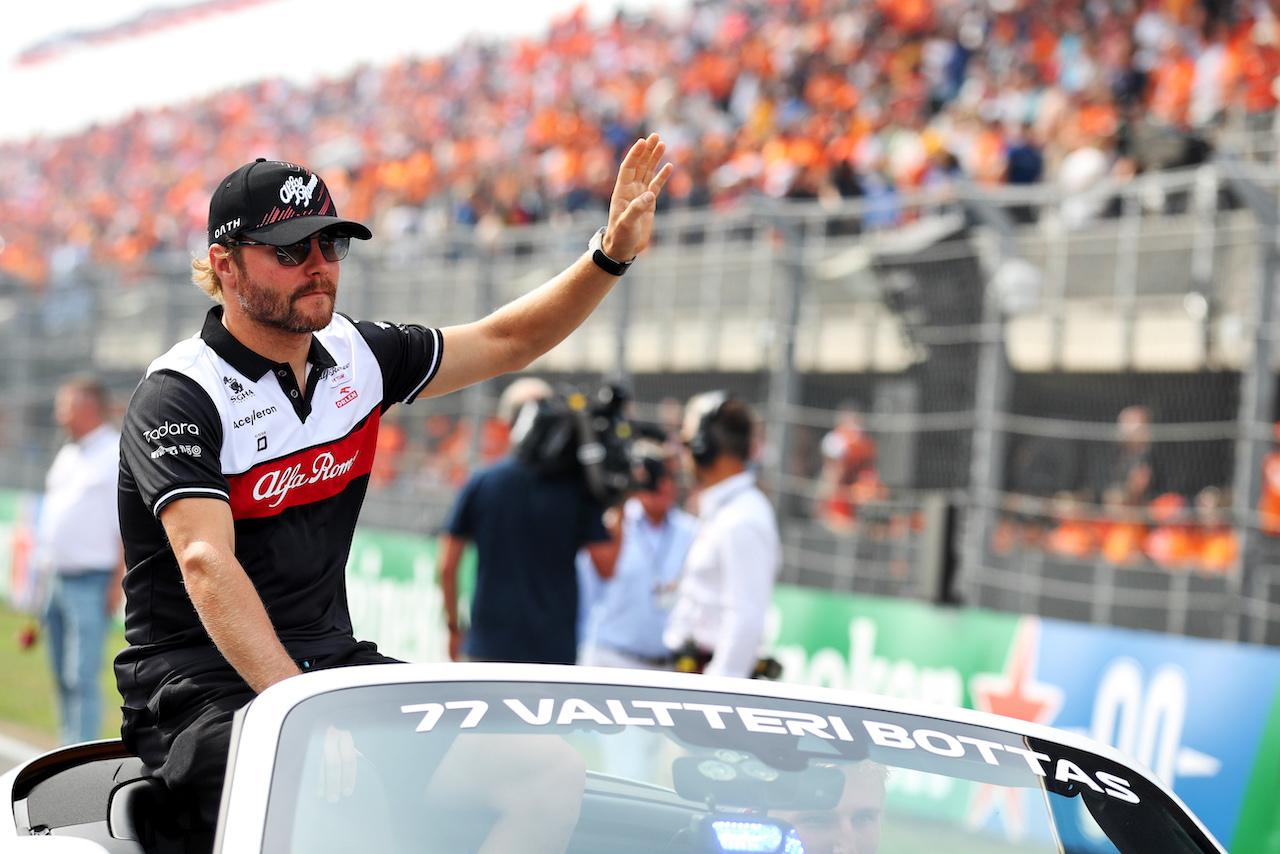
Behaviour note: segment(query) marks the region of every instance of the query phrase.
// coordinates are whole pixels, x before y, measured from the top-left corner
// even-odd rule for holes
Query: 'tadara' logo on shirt
[[[158,426],[142,432],[143,439],[150,443],[154,443],[163,438],[186,436],[200,436],[200,431],[196,424],[184,422],[182,423],[166,422]]]

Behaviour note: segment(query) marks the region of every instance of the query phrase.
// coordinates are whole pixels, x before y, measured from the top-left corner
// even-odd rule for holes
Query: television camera
[[[631,397],[629,389],[618,383],[607,383],[589,395],[573,389],[563,390],[552,397],[526,403],[517,415],[512,428],[512,439],[516,456],[537,469],[544,477],[581,477],[593,497],[606,506],[617,506],[635,485],[632,470],[633,427],[624,410]]]

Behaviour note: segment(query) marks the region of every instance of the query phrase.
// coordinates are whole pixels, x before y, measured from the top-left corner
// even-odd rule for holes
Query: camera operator
[[[753,419],[748,405],[724,391],[696,395],[687,405],[682,433],[686,461],[698,486],[698,531],[685,562],[674,605],[663,637],[667,646],[678,654],[677,669],[749,678],[756,670],[764,623],[780,561],[780,538],[774,510],[746,466],[752,446]]]
[[[604,503],[591,492],[580,466],[573,465],[578,447],[576,426],[544,381],[527,379],[514,383],[504,394],[498,410],[511,418],[513,449],[504,459],[472,476],[458,495],[439,542],[441,582],[451,659],[573,664],[576,658],[579,597],[575,561],[579,548],[586,548],[600,577],[611,577],[620,546],[603,522]],[[458,618],[457,571],[464,548],[473,541],[477,551],[477,574],[468,630],[464,632]]]
[[[579,555],[579,579],[587,594],[587,636],[579,660],[587,665],[649,669],[671,669],[676,659],[663,643],[663,633],[685,557],[696,530],[696,519],[677,506],[679,489],[676,479],[676,460],[664,445],[660,430],[657,435],[637,437],[632,450],[633,493],[621,507],[619,523],[621,542],[613,578],[592,584],[595,568],[587,554]]]

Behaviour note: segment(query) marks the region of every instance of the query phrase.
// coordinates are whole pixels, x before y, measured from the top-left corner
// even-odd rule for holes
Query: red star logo
[[[1038,647],[1040,622],[1034,618],[1023,618],[1020,622],[1003,673],[981,673],[973,675],[970,685],[975,707],[979,710],[1040,724],[1051,724],[1062,706],[1063,692],[1059,687],[1036,681],[1035,669]],[[980,783],[969,808],[968,823],[971,827],[982,827],[994,812],[1004,820],[1010,839],[1021,839],[1026,825],[1024,806],[1019,790]]]

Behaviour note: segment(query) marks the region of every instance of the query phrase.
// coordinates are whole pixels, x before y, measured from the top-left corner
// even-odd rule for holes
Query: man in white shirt
[[[687,451],[686,458],[698,487],[698,533],[690,548],[663,641],[671,650],[691,652],[706,674],[748,677],[754,672],[766,615],[780,563],[780,541],[775,513],[747,467],[752,445],[753,417],[745,403],[725,392],[710,392],[694,397],[686,407],[682,438]]]
[[[64,745],[101,737],[103,648],[112,615],[118,610],[122,597],[123,560],[117,508],[117,482],[119,466],[119,433],[107,423],[107,400],[103,389],[93,378],[77,377],[62,383],[55,398],[55,421],[71,438],[57,453],[46,478],[46,490],[38,525],[39,561],[48,583],[44,622],[59,701],[59,736]]]

